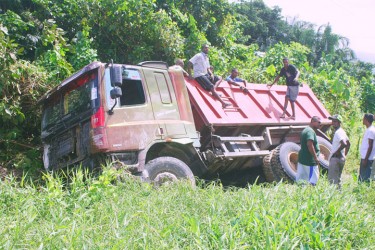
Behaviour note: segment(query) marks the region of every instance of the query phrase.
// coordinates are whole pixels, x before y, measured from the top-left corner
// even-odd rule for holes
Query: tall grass
[[[106,169],[101,176],[94,178],[89,177],[81,171],[77,171],[67,183],[63,177],[44,175],[44,185],[25,184],[21,187],[15,180],[0,181],[0,249],[7,249],[243,249],[375,249],[375,229],[374,224],[375,194],[373,184],[358,184],[351,179],[339,190],[322,179],[316,187],[295,185],[281,183],[274,185],[255,185],[244,188],[224,188],[218,183],[212,183],[206,186],[201,183],[194,189],[186,183],[178,183],[155,188],[149,184],[140,182],[127,175],[120,176],[111,169]]]

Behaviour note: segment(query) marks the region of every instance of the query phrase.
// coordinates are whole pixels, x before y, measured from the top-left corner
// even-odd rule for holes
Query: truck
[[[270,88],[265,84],[249,83],[246,87],[247,91],[222,81],[216,90],[223,99],[232,105],[223,109],[220,102],[194,80],[184,76],[181,68],[168,66],[166,62],[148,61],[134,65],[94,62],[86,66],[46,93],[39,101],[42,107],[41,137],[43,144],[43,162],[46,170],[53,170],[80,165],[93,170],[104,163],[109,162],[116,168],[123,168],[144,180],[158,184],[184,179],[195,185],[196,179],[211,180],[219,179],[230,185],[242,185],[256,181],[295,181],[301,131],[309,124],[312,116],[320,116],[322,127],[317,132],[320,150],[319,162],[322,167],[327,168],[328,164],[327,160],[331,150],[329,139],[325,134],[330,126],[329,113],[306,84],[302,86],[295,105],[296,119],[280,118],[282,111],[287,86],[277,85]]]

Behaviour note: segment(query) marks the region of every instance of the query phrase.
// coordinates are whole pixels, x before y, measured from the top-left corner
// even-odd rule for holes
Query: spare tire
[[[271,162],[273,151],[269,151],[271,152],[263,158],[263,168],[262,168],[267,182],[272,182],[277,181],[276,178],[275,174],[274,174],[272,169]]]
[[[317,140],[319,145],[320,153],[319,158],[319,162],[320,166],[324,168],[324,169],[328,169],[329,165],[329,156],[331,153],[332,149],[332,145],[330,142],[323,138],[319,136],[317,136]]]
[[[175,182],[184,179],[189,180],[192,185],[195,186],[195,178],[190,168],[182,161],[176,158],[172,157],[158,157],[148,162],[145,166],[145,168],[142,174],[145,179],[150,181],[157,185],[161,185],[168,182]]]
[[[278,176],[286,181],[296,181],[297,170],[298,158],[298,154],[300,150],[300,146],[298,144],[291,142],[285,142],[277,147],[274,151],[272,158],[272,166],[273,170]]]

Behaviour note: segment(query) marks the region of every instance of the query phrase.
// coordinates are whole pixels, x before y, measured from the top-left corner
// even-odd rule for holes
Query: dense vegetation
[[[346,182],[341,191],[322,179],[317,187],[293,185],[282,183],[264,186],[256,185],[238,189],[234,188],[226,189],[214,183],[193,188],[186,183],[181,183],[155,188],[148,184],[136,181],[125,175],[120,178],[112,170],[106,169],[100,178],[85,178],[84,174],[78,171],[68,184],[63,185],[64,178],[45,175],[45,184],[37,188],[26,184],[19,186],[16,181],[0,182],[0,224],[0,248],[5,249],[168,249],[374,249],[375,233],[374,220],[375,196],[373,185],[357,184],[352,181]]]
[[[341,113],[345,118],[345,126],[356,143],[360,133],[362,112],[375,112],[374,65],[355,60],[347,39],[333,33],[329,25],[317,27],[310,23],[297,20],[288,23],[284,21],[279,8],[270,9],[260,0],[230,3],[226,0],[113,0],[2,0],[0,4],[0,91],[1,95],[0,110],[0,166],[24,169],[39,168],[41,164],[40,139],[40,112],[37,101],[46,91],[83,66],[94,60],[136,64],[144,60],[164,60],[171,64],[178,57],[188,59],[199,50],[201,44],[207,42],[212,45],[210,58],[218,74],[226,75],[232,67],[237,67],[244,77],[253,82],[265,83],[272,80],[281,64],[281,59],[286,56],[302,71],[302,81],[308,84],[331,113]],[[264,57],[257,56],[257,50],[266,52]]]

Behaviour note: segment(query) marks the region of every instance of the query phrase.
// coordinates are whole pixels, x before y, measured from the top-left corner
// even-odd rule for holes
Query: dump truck
[[[221,98],[232,105],[223,109],[220,102],[195,81],[184,76],[181,68],[168,65],[164,62],[147,61],[134,65],[94,62],[86,66],[46,93],[39,101],[42,106],[41,136],[43,144],[43,158],[44,166],[48,171],[79,165],[93,169],[108,161],[116,168],[123,168],[144,180],[160,184],[165,182],[186,179],[194,185],[197,177],[206,180],[220,179],[233,185],[255,181],[295,181],[300,137],[300,133],[310,122],[312,116],[320,116],[322,126],[317,132],[321,153],[319,157],[320,165],[325,169],[328,165],[327,160],[332,146],[325,134],[330,125],[329,113],[306,84],[301,87],[298,98],[295,103],[296,119],[281,118],[286,90],[286,86],[277,85],[270,88],[265,84],[247,83],[247,91],[222,81],[216,89]]]

